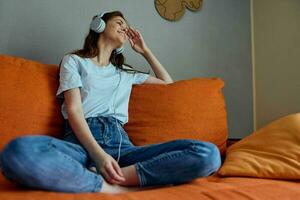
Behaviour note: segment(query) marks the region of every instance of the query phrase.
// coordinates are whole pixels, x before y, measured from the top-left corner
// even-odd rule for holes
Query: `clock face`
[[[203,1],[204,0],[155,0],[155,5],[156,9],[161,16],[166,19],[172,21],[176,21],[180,19],[184,14],[185,13],[185,9],[187,8],[192,11],[196,11],[200,9],[202,5]]]

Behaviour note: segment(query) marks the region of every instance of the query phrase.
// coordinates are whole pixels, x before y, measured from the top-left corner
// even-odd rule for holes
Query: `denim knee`
[[[33,140],[40,139],[50,141],[50,140],[51,139],[46,136],[20,136],[10,141],[3,149],[0,156],[0,160],[2,172],[8,179],[10,179],[17,174],[14,173],[19,172],[23,169],[24,169],[26,162],[20,162],[26,160],[26,155],[32,154],[31,153],[31,151],[36,151],[36,147],[35,149],[33,145],[38,143]],[[44,147],[46,147],[45,143],[43,143],[39,145],[44,145]]]
[[[41,150],[42,148],[47,146],[46,143],[49,143],[51,139],[51,137],[47,136],[40,136],[32,135],[28,135],[26,136],[20,136],[10,141],[4,148],[2,152],[2,154],[13,154],[17,156],[19,155],[23,155],[25,153],[30,151],[34,151]]]
[[[205,142],[199,141],[197,142],[196,142],[191,145],[191,149],[199,156],[198,162],[195,162],[196,170],[197,168],[196,172],[200,178],[201,175],[202,176],[207,176],[215,172],[220,168],[221,164],[221,157],[220,152],[217,146],[214,144],[210,142]]]

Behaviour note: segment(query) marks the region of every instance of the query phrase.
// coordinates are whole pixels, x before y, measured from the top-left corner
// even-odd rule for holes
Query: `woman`
[[[60,83],[56,96],[64,99],[62,106],[62,113],[65,119],[65,132],[62,140],[49,136],[24,136],[13,140],[6,146],[1,155],[1,162],[4,175],[9,179],[26,186],[55,191],[70,192],[98,192],[117,193],[160,186],[184,183],[192,180],[198,177],[207,176],[217,171],[221,164],[219,150],[214,144],[195,140],[181,139],[163,143],[140,146],[134,146],[123,128],[124,124],[128,122],[128,103],[132,84],[167,84],[173,82],[168,73],[155,57],[138,31],[129,26],[121,12],[115,11],[94,16],[90,26],[90,31],[85,40],[83,49],[75,51],[64,56],[60,64]],[[133,70],[124,69],[123,45],[129,40],[133,50],[142,55],[148,62],[158,78]]]

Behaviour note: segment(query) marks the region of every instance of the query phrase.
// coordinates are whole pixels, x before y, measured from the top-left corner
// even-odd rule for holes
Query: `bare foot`
[[[135,191],[141,190],[141,188],[137,187],[131,187],[133,186],[127,187],[116,184],[111,184],[107,182],[104,180],[103,179],[103,184],[101,190],[98,192],[103,193],[121,193]],[[97,173],[97,171],[95,167],[90,167],[89,170],[95,173]]]
[[[126,183],[118,184],[111,184],[103,180],[103,184],[102,187],[99,192],[102,193],[120,193],[136,191],[141,191],[145,190],[154,189],[160,188],[173,186],[173,184],[159,186],[155,186],[139,187],[135,185],[138,184],[139,184],[137,175],[136,175],[135,169],[132,164],[132,166],[125,168],[121,168],[123,173],[126,178]],[[95,173],[97,173],[96,168],[94,167],[90,167],[89,170]]]
[[[98,192],[103,193],[120,193],[136,191],[142,190],[141,188],[137,187],[127,187],[121,186],[117,184],[112,184],[108,183],[104,180],[103,179],[103,184],[101,190]]]
[[[121,193],[137,191],[141,191],[155,189],[167,187],[170,187],[174,185],[172,184],[161,186],[151,186],[140,188],[142,187],[131,187],[133,186],[127,187],[116,184],[110,184],[103,180],[103,184],[101,190],[98,192],[103,193],[116,193],[114,194]]]

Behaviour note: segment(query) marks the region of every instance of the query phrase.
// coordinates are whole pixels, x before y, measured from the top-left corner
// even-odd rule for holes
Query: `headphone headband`
[[[108,12],[101,12],[99,15],[99,16],[101,19],[104,15],[105,14]]]

